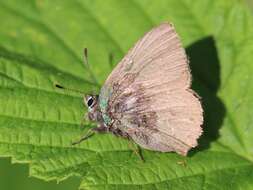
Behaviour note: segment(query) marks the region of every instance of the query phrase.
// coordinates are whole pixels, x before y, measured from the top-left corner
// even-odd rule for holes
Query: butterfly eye
[[[87,106],[90,107],[92,106],[94,102],[93,97],[89,97],[88,101],[87,102]]]

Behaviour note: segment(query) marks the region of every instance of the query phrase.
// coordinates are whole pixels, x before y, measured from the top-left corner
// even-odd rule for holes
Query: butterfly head
[[[93,109],[96,104],[97,104],[98,100],[98,96],[96,95],[85,95],[84,100],[85,105],[89,108],[87,109]]]
[[[84,100],[84,104],[87,106],[88,110],[88,118],[92,121],[96,121],[98,122],[102,120],[100,119],[102,119],[100,110],[98,100],[99,102],[99,98],[98,95],[85,95]]]

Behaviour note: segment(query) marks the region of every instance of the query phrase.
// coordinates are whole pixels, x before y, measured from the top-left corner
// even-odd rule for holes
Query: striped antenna
[[[75,89],[65,87],[57,83],[55,83],[55,87],[66,91],[69,91],[77,93],[83,96],[85,94],[87,94],[85,92]]]
[[[83,62],[86,67],[88,70],[90,74],[90,75],[95,83],[96,85],[100,86],[98,82],[91,69],[90,66],[88,59],[88,49],[86,48],[85,47],[83,51],[84,55]]]
[[[114,57],[112,53],[110,51],[108,59],[110,68],[113,69],[114,61]]]

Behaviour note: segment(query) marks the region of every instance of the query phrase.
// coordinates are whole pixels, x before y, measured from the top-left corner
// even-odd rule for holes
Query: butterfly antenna
[[[109,53],[109,59],[108,57],[109,61],[109,64],[111,69],[113,69],[114,59],[114,57],[112,53]]]
[[[75,92],[82,95],[87,94],[85,92],[75,89],[65,87],[61,85],[56,83],[55,86],[57,88],[68,91]]]
[[[99,85],[99,84],[96,78],[91,70],[90,65],[88,59],[88,49],[86,48],[84,48],[84,55],[83,62],[86,67],[88,70],[90,74],[90,75],[95,83]]]
[[[88,60],[88,49],[86,48],[84,48],[84,62],[85,66],[89,67],[90,68]]]

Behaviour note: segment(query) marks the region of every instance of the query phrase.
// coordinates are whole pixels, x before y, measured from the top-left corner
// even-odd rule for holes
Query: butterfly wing
[[[165,23],[153,29],[149,32],[141,39],[135,45],[115,68],[106,81],[104,86],[101,91],[100,98],[102,103],[101,108],[106,120],[109,116],[111,122],[114,122],[113,127],[117,128],[127,133],[136,143],[145,148],[153,150],[165,152],[174,151],[183,155],[187,154],[188,150],[197,145],[197,140],[202,132],[201,126],[203,121],[203,111],[199,99],[190,88],[191,82],[191,75],[186,54],[172,25]]]

